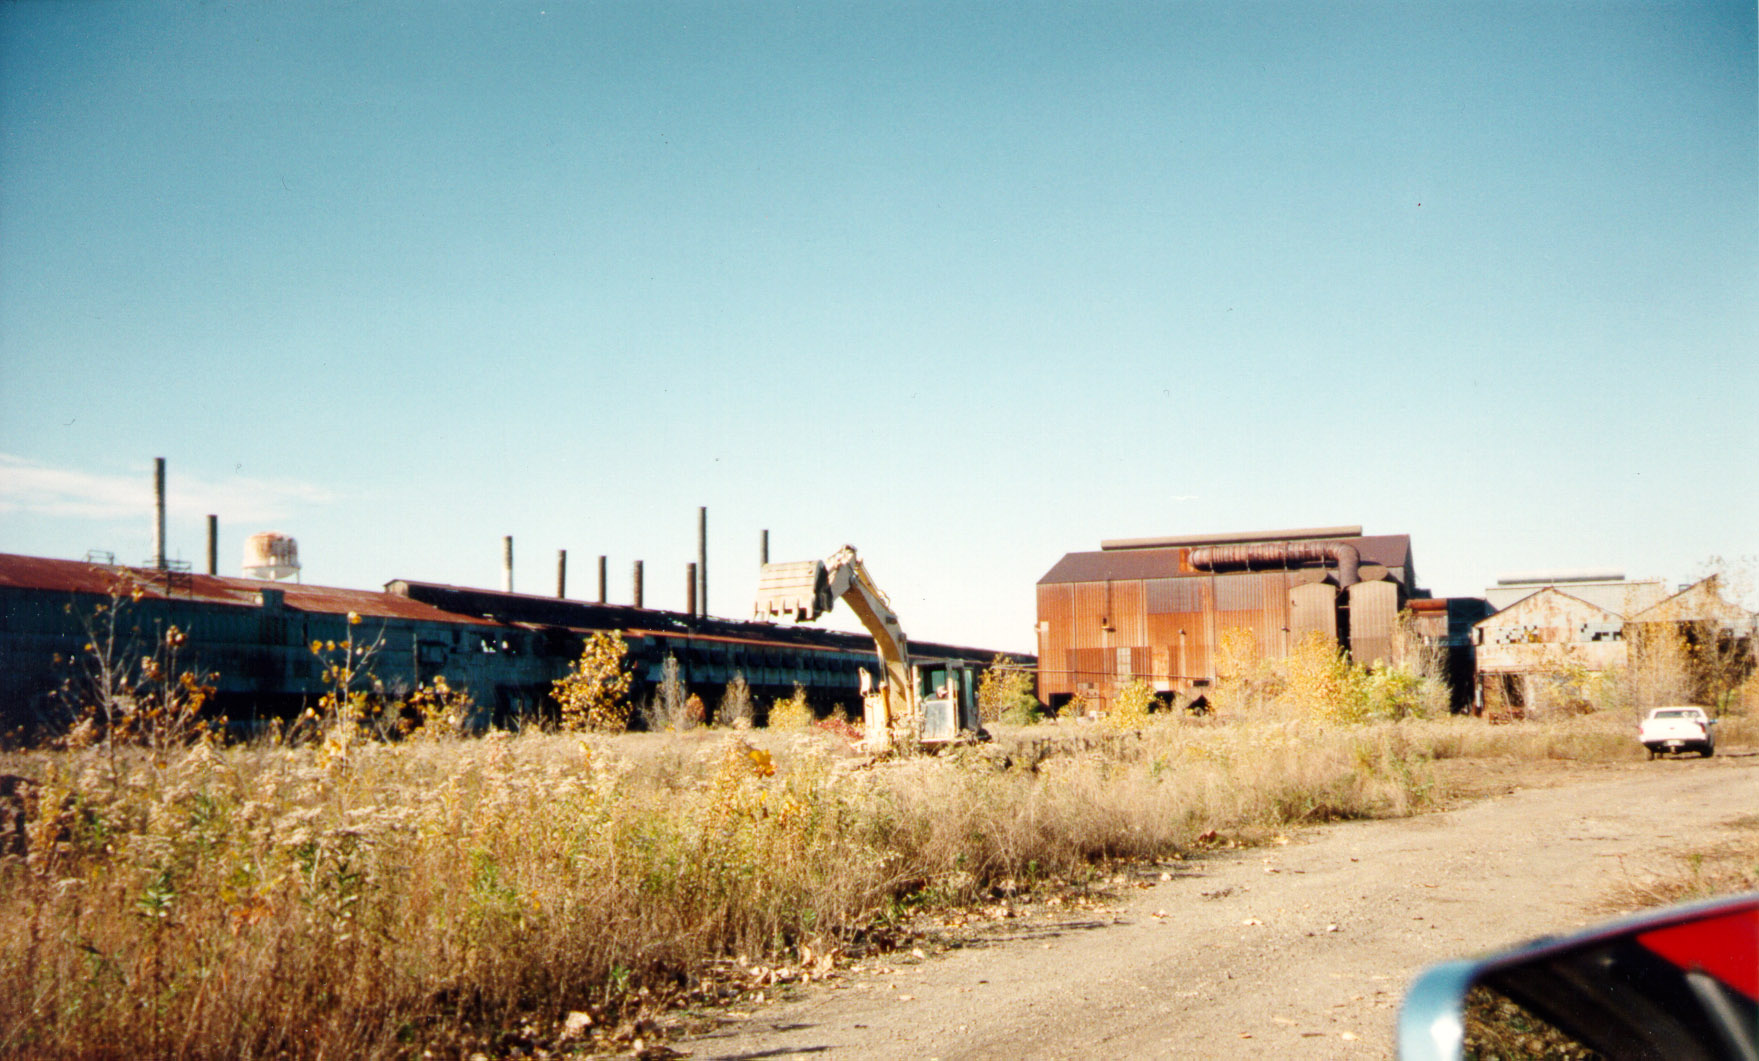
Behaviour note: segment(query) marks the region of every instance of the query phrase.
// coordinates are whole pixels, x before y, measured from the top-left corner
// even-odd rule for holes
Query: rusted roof
[[[1181,571],[1180,557],[1189,547],[1119,549],[1067,554],[1039,581],[1039,585],[1067,583],[1115,581],[1208,576],[1210,572]],[[1394,568],[1408,568],[1410,557],[1410,535],[1375,535],[1329,539],[1354,545],[1360,554],[1360,562]]]
[[[550,596],[396,579],[386,585],[391,593],[430,603],[455,613],[486,616],[497,621],[563,628],[575,631],[619,630],[632,637],[687,638],[796,649],[806,647],[850,651],[873,651],[873,641],[868,635],[800,625],[693,616],[687,613],[566,599]],[[910,639],[911,651],[927,655],[987,660],[997,653],[992,650]]]
[[[131,593],[138,587],[144,599],[164,599],[246,607],[261,607],[263,590],[280,591],[285,609],[316,614],[358,614],[365,618],[385,618],[488,625],[483,619],[447,611],[425,602],[382,591],[350,589],[217,576],[0,553],[0,587],[106,596],[114,590]]]

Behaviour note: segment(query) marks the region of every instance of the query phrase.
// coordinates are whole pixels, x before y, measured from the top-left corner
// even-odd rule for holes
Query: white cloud
[[[53,467],[21,457],[0,453],[0,512],[27,512],[38,515],[106,520],[150,517],[153,502],[151,465],[144,466],[138,474],[122,475]],[[286,518],[303,507],[327,505],[337,499],[335,493],[309,484],[239,475],[218,480],[187,476],[170,467],[167,477],[167,510],[180,518],[195,518],[213,512],[232,522],[260,522]]]

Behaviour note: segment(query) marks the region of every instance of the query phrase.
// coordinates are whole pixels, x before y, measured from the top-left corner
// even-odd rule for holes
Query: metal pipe
[[[217,568],[218,548],[217,544],[218,530],[218,519],[217,514],[208,514],[207,519],[208,528],[207,539],[207,572],[210,576],[217,575]]]
[[[607,572],[607,559],[606,555],[599,555],[598,560],[598,588],[597,603],[604,605],[607,601],[607,587],[608,583]]]
[[[693,562],[687,564],[687,612],[692,616],[697,615],[698,593],[698,565]]]
[[[1337,568],[1339,587],[1345,588],[1359,581],[1360,556],[1356,547],[1345,542],[1274,542],[1250,544],[1206,546],[1190,550],[1188,558],[1191,567],[1200,571],[1217,571],[1233,569],[1255,570],[1288,567],[1294,564],[1333,562]]]
[[[637,559],[633,564],[633,605],[637,608],[643,608],[643,561]]]
[[[511,534],[503,537],[502,576],[502,591],[510,593],[513,591],[513,539]]]
[[[567,553],[565,549],[559,549],[557,560],[557,584],[556,595],[558,599],[566,599]]]
[[[701,609],[701,615],[706,618],[708,606],[708,563],[707,540],[707,506],[699,506],[699,537],[698,560],[696,572],[696,581],[699,586],[698,599]],[[697,614],[697,609],[693,604],[691,614]]]
[[[155,502],[155,520],[153,554],[153,563],[156,568],[163,571],[166,567],[166,459],[158,456],[155,460],[154,482]]]

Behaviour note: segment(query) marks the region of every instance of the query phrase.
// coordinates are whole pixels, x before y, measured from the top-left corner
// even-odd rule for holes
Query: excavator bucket
[[[764,564],[760,571],[754,615],[759,620],[786,617],[798,622],[814,620],[832,607],[824,561],[814,561]]]

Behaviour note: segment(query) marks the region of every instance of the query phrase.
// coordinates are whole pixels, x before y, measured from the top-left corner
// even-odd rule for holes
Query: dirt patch
[[[1759,796],[1759,755],[1725,755],[1710,759],[1607,764],[1462,762],[1442,764],[1490,797],[1420,818],[1348,823],[1306,830],[1264,847],[1223,851],[1134,873],[1117,882],[1109,902],[998,905],[946,930],[940,946],[856,966],[787,1000],[724,1014],[720,1028],[674,1045],[700,1058],[1215,1057],[1390,1058],[1395,1012],[1410,978],[1432,962],[1498,948],[1541,934],[1569,930],[1602,917],[1609,894],[1692,851],[1744,837]]]

